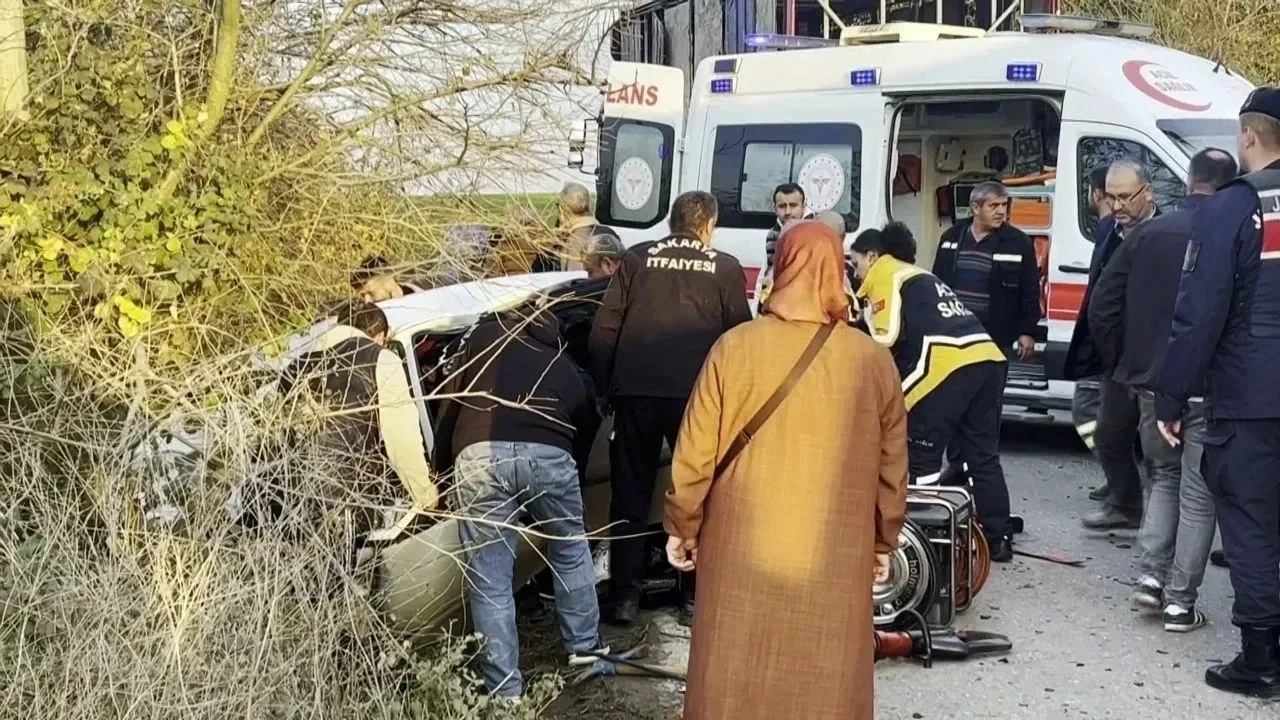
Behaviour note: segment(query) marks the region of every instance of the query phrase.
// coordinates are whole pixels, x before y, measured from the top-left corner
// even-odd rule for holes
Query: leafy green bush
[[[151,365],[176,368],[195,355],[238,348],[246,339],[263,340],[310,318],[320,294],[343,292],[347,274],[364,255],[378,253],[423,265],[441,261],[440,230],[450,222],[474,220],[483,207],[405,202],[404,180],[426,183],[451,171],[498,172],[524,159],[518,140],[479,125],[477,110],[486,92],[502,94],[514,114],[536,108],[551,85],[573,80],[574,25],[502,66],[443,36],[441,22],[464,23],[504,39],[502,28],[533,20],[532,11],[502,10],[481,2],[444,7],[419,2],[377,3],[348,0],[329,13],[304,14],[291,4],[152,0],[27,2],[31,119],[7,122],[0,151],[0,284],[36,318],[42,331],[90,332],[94,338],[139,338],[157,350]],[[405,74],[430,59],[441,65],[417,76]],[[94,364],[117,357],[123,346],[113,343]],[[496,111],[485,110],[496,129],[504,120]]]
[[[30,718],[468,718],[513,716],[485,699],[468,667],[475,645],[454,637],[424,654],[410,653],[382,622],[360,576],[334,568],[353,501],[332,503],[329,512],[292,535],[238,530],[223,506],[233,488],[270,465],[298,495],[335,498],[347,490],[323,457],[275,440],[285,430],[306,438],[313,419],[258,400],[247,356],[314,318],[318,308],[347,293],[349,271],[367,254],[426,269],[454,262],[442,231],[453,222],[505,222],[541,202],[478,203],[457,195],[426,201],[405,194],[406,182],[429,188],[457,187],[452,177],[500,174],[535,163],[517,123],[582,74],[572,62],[587,27],[582,9],[530,8],[472,0],[450,2],[342,0],[338,3],[245,3],[223,0],[27,0],[28,118],[5,118],[0,146],[0,674],[6,679],[6,708]],[[553,678],[532,688],[527,717],[556,686]],[[476,50],[486,42],[502,43],[505,60]],[[174,452],[185,432],[200,437],[193,450]]]

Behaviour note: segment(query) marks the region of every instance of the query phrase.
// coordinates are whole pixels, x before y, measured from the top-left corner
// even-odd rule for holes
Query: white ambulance
[[[810,212],[833,210],[845,216],[852,233],[898,219],[912,228],[920,244],[918,263],[930,269],[941,233],[967,216],[968,192],[977,181],[999,177],[1012,189],[1012,221],[1035,239],[1042,270],[1042,320],[1036,361],[1011,365],[1006,401],[1032,418],[1047,418],[1048,409],[1069,409],[1073,384],[1062,379],[1063,361],[1084,292],[1097,220],[1088,189],[1090,172],[1122,157],[1139,161],[1149,172],[1157,204],[1167,212],[1184,196],[1188,158],[1208,145],[1236,152],[1237,113],[1253,84],[1219,63],[1140,40],[1154,32],[1149,26],[1056,15],[1023,15],[1021,32],[985,32],[979,29],[911,23],[843,27],[839,41],[807,38],[751,38],[754,45],[798,48],[709,58],[700,63],[688,93],[682,71],[660,65],[614,62],[600,120],[596,215],[631,244],[663,236],[670,201],[683,190],[712,191],[721,207],[715,246],[736,255],[747,270],[748,286],[758,288],[766,234],[775,222],[771,192],[781,183],[796,182],[805,189]]]

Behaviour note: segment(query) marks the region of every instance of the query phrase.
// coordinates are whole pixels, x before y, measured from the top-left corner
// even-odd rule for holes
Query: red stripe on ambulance
[[[744,277],[747,290],[747,299],[754,299],[755,295],[755,290],[757,281],[761,272],[761,268],[757,267],[743,267]]]
[[[1047,318],[1053,320],[1076,321],[1078,317],[1084,297],[1086,287],[1086,283],[1050,283]]]

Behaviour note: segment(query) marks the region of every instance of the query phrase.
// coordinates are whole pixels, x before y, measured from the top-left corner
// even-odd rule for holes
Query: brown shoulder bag
[[[809,367],[835,328],[835,323],[828,323],[820,327],[807,345],[791,370],[779,386],[734,438],[726,453],[717,464],[715,471],[715,478],[720,478],[727,469],[752,440],[754,436],[790,393],[796,383]]]

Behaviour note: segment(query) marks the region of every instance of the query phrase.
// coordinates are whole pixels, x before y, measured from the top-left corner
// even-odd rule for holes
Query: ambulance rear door
[[[833,211],[846,218],[846,248],[858,230],[884,223],[884,190],[879,178],[885,176],[886,103],[877,86],[789,93],[749,93],[728,84],[730,91],[693,88],[696,93],[715,94],[716,100],[694,105],[706,109],[690,132],[689,170],[684,176],[691,187],[708,188],[718,200],[720,213],[713,245],[734,255],[744,267],[749,294],[754,300],[760,292],[767,260],[765,238],[776,223],[773,199],[774,188],[785,183],[795,183],[804,188],[808,213]],[[740,78],[741,89],[750,90],[750,83]]]
[[[680,69],[645,63],[615,62],[611,64],[601,121],[596,188],[597,192],[596,215],[598,221],[614,228],[627,246],[658,238],[666,234],[666,220],[672,199],[679,192],[675,182],[679,175],[686,95],[684,74]]]

